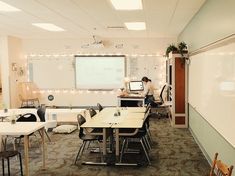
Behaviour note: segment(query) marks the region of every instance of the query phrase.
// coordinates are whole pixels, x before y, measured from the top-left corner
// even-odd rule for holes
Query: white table
[[[115,116],[113,115],[117,112],[117,108],[108,108],[103,109],[100,113],[96,114],[92,119],[86,121],[81,127],[86,128],[103,128],[103,132],[98,135],[103,135],[103,154],[106,155],[106,141],[107,137],[106,133],[108,128],[115,129],[116,141],[116,157],[119,157],[119,137],[125,135],[131,135],[129,134],[121,134],[119,133],[119,129],[124,128],[130,128],[137,129],[142,127],[144,121],[144,117],[149,114],[147,113],[146,115],[145,110],[146,108],[141,107],[139,108],[118,108],[120,112],[120,116]],[[92,135],[97,135],[97,134],[89,133]]]
[[[117,98],[118,102],[118,106],[121,106],[123,100],[124,101],[129,101],[134,102],[132,101],[136,102],[137,105],[139,101],[140,103],[141,101],[141,103],[144,108],[145,104],[145,100],[144,102],[145,99],[146,98],[140,95],[127,95],[125,96],[118,96]]]
[[[23,114],[30,113],[34,114],[37,118],[37,121],[41,121],[40,120],[37,114],[37,109],[35,108],[23,108],[21,109],[8,109],[7,113],[6,111],[5,113],[4,110],[0,110],[0,118],[5,119],[3,118],[7,118],[13,115],[19,115]]]
[[[29,135],[34,132],[40,130],[40,131],[42,135],[42,153],[43,169],[45,169],[45,155],[46,155],[45,151],[45,147],[44,128],[47,122],[17,122],[14,124],[9,123],[11,122],[1,122],[0,125],[0,141],[2,141],[2,136],[7,136],[5,135],[12,136],[16,136],[23,135],[24,137],[24,164],[25,168],[24,173],[26,176],[29,176],[29,152],[28,154],[29,148]]]

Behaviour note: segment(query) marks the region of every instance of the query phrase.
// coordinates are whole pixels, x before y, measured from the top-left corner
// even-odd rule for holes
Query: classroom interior
[[[20,157],[10,157],[10,169],[6,161],[2,160],[5,166],[1,167],[0,174],[23,175],[40,175],[120,175],[193,176],[210,175],[216,153],[218,153],[218,159],[225,163],[231,171],[235,165],[235,135],[234,131],[235,119],[235,30],[235,0],[206,0],[49,0],[0,0],[0,138],[1,142],[0,159],[6,159],[3,154],[6,150],[16,151],[22,155],[22,169],[20,169]],[[155,102],[149,107],[145,102],[141,79],[145,76],[149,77],[154,88]],[[44,120],[40,122],[28,122],[25,128],[22,121],[15,122],[14,118],[26,113],[36,114],[37,121],[41,121],[38,109],[43,109]],[[183,52],[179,49],[182,42],[187,45]],[[16,138],[16,134],[23,135],[22,141]],[[92,141],[89,145],[83,146],[85,141]],[[130,90],[131,83],[138,86]],[[28,131],[20,134],[18,129]],[[128,132],[136,128],[136,133]],[[80,123],[83,116],[86,122]],[[95,110],[93,119],[91,109]],[[81,138],[82,129],[86,131]],[[92,136],[87,140],[88,133]],[[235,170],[230,176],[235,176]],[[84,152],[79,154],[79,149]]]

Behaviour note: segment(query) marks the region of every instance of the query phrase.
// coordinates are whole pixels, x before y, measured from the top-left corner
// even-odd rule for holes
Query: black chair
[[[99,145],[99,150],[101,154],[101,158],[103,157],[101,149],[101,145],[100,142],[101,138],[99,136],[93,135],[88,134],[84,133],[84,129],[80,126],[83,125],[86,121],[86,119],[80,114],[78,114],[77,118],[79,127],[80,127],[79,133],[79,137],[83,142],[79,149],[79,150],[75,159],[74,165],[77,161],[81,155],[82,155],[88,141],[90,143],[92,141],[97,141]]]
[[[39,109],[38,107],[37,114],[41,122],[45,122],[46,121],[45,118],[45,111],[46,109],[42,107],[40,107]],[[44,130],[47,137],[49,141],[50,143],[51,141],[51,140],[46,130]],[[40,132],[38,133],[41,135],[42,135]]]
[[[36,115],[35,115],[31,113],[25,113],[27,114],[20,115],[17,120],[17,122],[27,122],[25,123],[30,122],[36,122],[37,120],[37,119]],[[18,140],[18,147],[20,143],[22,138],[25,136],[22,135],[18,137],[15,137],[15,142],[18,138],[19,142]],[[30,136],[35,135],[33,134],[35,133],[31,133],[31,134],[28,135]],[[15,146],[14,147],[15,149]]]
[[[22,163],[21,153],[20,152],[16,150],[8,151],[7,150],[5,151],[6,150],[0,152],[0,157],[2,161],[2,175],[4,176],[5,174],[5,160],[7,160],[8,170],[8,176],[12,175],[10,173],[10,158],[14,157],[18,155],[19,157],[20,166],[20,170],[21,176],[23,176],[23,172]]]
[[[88,110],[91,118],[97,114],[97,113],[93,108],[89,108]]]
[[[97,113],[93,108],[89,108],[88,110],[91,118],[93,118]],[[103,129],[101,128],[95,128],[91,131],[94,133],[102,133]]]
[[[159,100],[158,101],[154,101],[155,104],[152,106],[151,104],[152,110],[157,111],[155,112],[158,117],[168,117],[170,116],[170,112],[169,107],[170,105],[165,104],[164,97],[163,99],[164,93],[165,91],[169,89],[170,89],[170,87],[166,85],[164,85],[161,90],[159,97]]]
[[[142,128],[138,129],[137,134],[136,132],[133,136],[133,132],[137,129],[120,129],[119,132],[121,137],[121,133],[130,133],[130,135],[129,136],[125,134],[126,135],[121,138],[125,139],[123,141],[121,152],[120,158],[120,162],[122,162],[123,155],[124,153],[124,149],[130,145],[126,145],[129,143],[129,140],[140,142],[142,148],[144,152],[144,153],[149,165],[151,165],[151,163],[148,152],[151,148],[151,147],[147,139],[147,131],[146,127],[147,127],[146,123],[148,122],[150,116],[149,115],[150,108],[149,111],[145,113],[145,116]]]
[[[17,122],[36,122],[37,120],[36,116],[34,114],[30,113],[25,113],[27,114],[20,115],[18,119],[17,118]]]
[[[100,103],[97,103],[97,105],[99,112],[103,110],[103,108]]]

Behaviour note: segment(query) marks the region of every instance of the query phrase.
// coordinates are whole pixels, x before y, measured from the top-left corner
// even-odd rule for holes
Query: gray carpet
[[[198,147],[188,129],[175,129],[170,126],[169,119],[163,118],[160,119],[156,118],[151,118],[150,122],[152,135],[154,141],[152,150],[150,151],[150,155],[152,164],[149,166],[144,165],[135,167],[119,166],[89,166],[81,164],[81,160],[86,160],[98,161],[99,159],[98,154],[90,153],[86,150],[82,158],[77,163],[77,165],[73,165],[74,160],[81,142],[81,141],[78,137],[78,131],[74,132],[71,134],[50,134],[52,142],[47,142],[47,157],[46,161],[47,169],[44,171],[40,169],[42,165],[41,152],[35,142],[30,149],[30,175],[37,176],[54,176],[58,175],[63,176],[116,176],[120,175],[129,176],[145,175],[146,176],[199,176],[208,175],[210,167],[207,161]],[[12,167],[12,175],[19,175],[18,163],[19,163],[17,159],[11,159]],[[138,159],[144,164],[145,159],[141,155]],[[124,157],[129,158],[127,157],[136,158],[131,156],[125,155]]]

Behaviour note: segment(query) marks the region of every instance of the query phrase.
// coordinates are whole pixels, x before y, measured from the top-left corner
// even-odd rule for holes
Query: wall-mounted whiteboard
[[[146,76],[150,79],[151,79],[155,89],[161,90],[164,85],[165,85],[166,81],[166,58],[162,56],[129,56],[127,60],[127,76],[132,80],[137,81],[142,79],[142,77]]]
[[[234,131],[235,121],[235,43],[231,43],[220,47],[195,55],[190,58],[191,62],[189,68],[189,102],[210,124],[230,143],[235,147],[235,135]]]
[[[142,76],[146,76],[151,79],[156,88],[160,90],[165,83],[165,58],[161,56],[115,56],[95,56],[85,57],[69,55],[39,55],[35,56],[28,56],[29,80],[35,83],[39,89],[45,89],[112,89],[120,88],[124,87],[124,77],[129,77],[131,81],[141,80]]]
[[[34,58],[29,60],[29,73],[30,81],[35,83],[39,89],[64,89],[68,88],[70,89],[75,87],[74,63],[73,58],[54,58],[56,57],[50,58]]]
[[[115,89],[123,87],[123,82],[125,75],[125,56],[75,56],[76,74],[76,88],[81,89]]]

